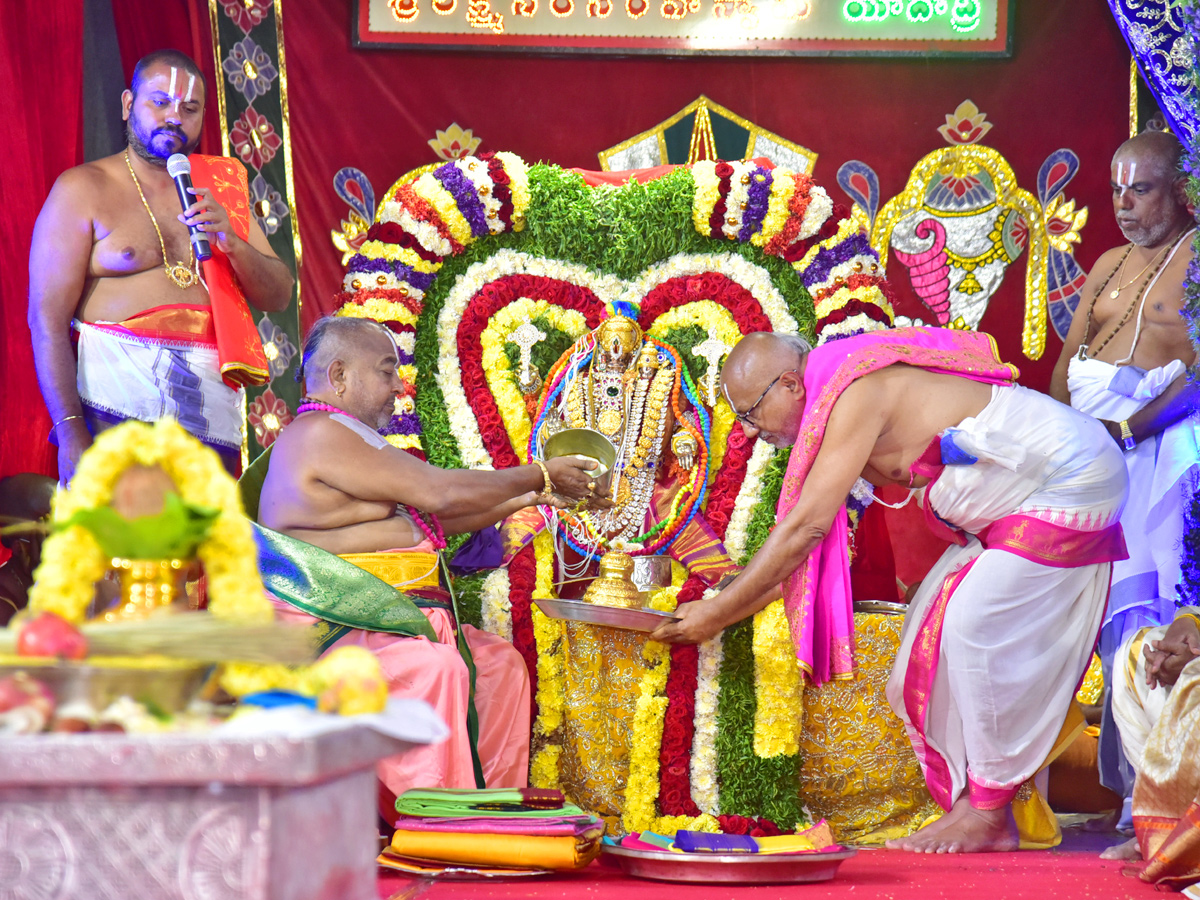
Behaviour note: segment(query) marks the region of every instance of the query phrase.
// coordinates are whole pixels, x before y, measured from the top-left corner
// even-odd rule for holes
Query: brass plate
[[[672,882],[764,884],[796,883],[826,881],[833,879],[841,862],[857,854],[855,849],[841,849],[836,851],[783,854],[757,854],[747,853],[727,854],[659,852],[631,849],[605,844],[602,850],[603,855],[614,857],[624,872],[632,876]]]
[[[655,610],[621,608],[601,606],[576,600],[539,598],[535,598],[534,602],[542,612],[550,618],[584,622],[592,624],[642,632],[652,632],[664,623],[679,620],[674,614]]]

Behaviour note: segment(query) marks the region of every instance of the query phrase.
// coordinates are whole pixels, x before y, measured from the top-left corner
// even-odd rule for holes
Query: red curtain
[[[909,171],[923,155],[947,145],[936,130],[964,99],[972,100],[994,126],[982,141],[1007,157],[1022,188],[1035,192],[1038,168],[1050,153],[1063,146],[1078,152],[1082,170],[1065,192],[1091,213],[1077,257],[1086,269],[1105,250],[1122,242],[1110,209],[1108,167],[1112,152],[1127,137],[1129,54],[1105,4],[1058,0],[1015,4],[1014,56],[1010,59],[853,59],[721,57],[559,57],[351,48],[351,0],[284,0],[284,28],[297,198],[304,256],[301,271],[303,325],[328,310],[342,278],[340,255],[329,239],[351,210],[333,189],[333,178],[341,167],[359,168],[371,181],[377,200],[396,179],[415,167],[438,161],[427,142],[454,121],[484,141],[478,150],[510,150],[530,161],[545,160],[569,167],[598,168],[596,153],[655,125],[703,94],[759,125],[819,152],[814,178],[839,202],[850,202],[836,183],[836,171],[846,160],[861,159],[877,171],[883,201],[903,191]],[[1023,383],[1044,389],[1062,344],[1052,331],[1040,361],[1025,360],[1020,347],[1026,254],[1013,265],[992,301],[982,327],[996,335],[1003,357],[1021,367]],[[902,265],[892,264],[888,275],[908,303],[899,311],[921,314]]]
[[[83,4],[76,0],[51,0],[35,4],[12,4],[6,7],[4,25],[0,32],[0,143],[6,156],[0,171],[4,209],[0,219],[0,244],[6,257],[0,276],[0,477],[25,471],[56,475],[55,449],[46,441],[51,423],[35,378],[30,334],[26,324],[28,277],[27,261],[33,225],[44,199],[60,172],[82,161],[82,76]]]

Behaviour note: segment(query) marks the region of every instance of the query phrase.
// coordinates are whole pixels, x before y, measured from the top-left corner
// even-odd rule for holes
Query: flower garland
[[[501,567],[492,570],[485,576],[482,589],[481,616],[482,629],[504,638],[510,642],[514,642],[509,568]]]
[[[511,380],[511,361],[503,346],[506,325],[492,321],[499,311],[523,297],[578,311],[593,329],[616,299],[641,304],[640,325],[662,343],[731,317],[739,332],[810,330],[816,314],[808,295],[820,297],[822,324],[830,334],[861,330],[890,321],[891,308],[871,265],[878,260],[854,242],[863,224],[842,214],[808,176],[742,163],[701,163],[652,182],[602,190],[588,188],[577,175],[552,166],[527,166],[511,154],[498,154],[475,168],[456,160],[454,172],[419,180],[385,206],[361,253],[380,262],[355,264],[364,309],[373,299],[390,305],[378,311],[398,323],[397,307],[420,300],[425,306],[416,328],[416,403],[425,450],[438,465],[512,466],[523,458],[523,399],[499,386]],[[688,734],[669,728],[666,740],[645,731],[646,752],[659,752],[665,812],[695,803],[707,812],[723,805],[722,826],[766,828],[734,813],[769,810],[782,822],[803,818],[785,784],[794,781],[795,757],[758,758],[754,744],[787,741],[775,718],[756,716],[754,696],[726,698],[722,686],[730,677],[753,684],[754,638],[747,623],[744,637],[724,638],[717,657],[695,656],[691,676],[684,657],[672,660],[664,689],[669,706],[689,712]],[[712,410],[706,518],[737,558],[758,548],[772,523],[781,466],[776,452],[747,443],[722,402]],[[543,665],[537,647],[548,643],[551,656],[563,650],[530,607],[536,574],[553,566],[549,548],[518,554],[510,569],[507,596],[513,641],[530,665],[539,716],[545,699],[549,715],[536,735],[531,770],[539,782],[558,779],[554,697],[561,697],[561,670]],[[703,323],[687,324],[683,313],[656,329],[655,319],[694,301],[712,301]],[[486,217],[488,237],[522,229],[519,251],[482,241],[479,210]],[[495,580],[485,597],[495,621],[503,621],[503,583]],[[686,755],[706,743],[712,747],[698,767]],[[681,596],[699,596],[699,585],[683,585]],[[688,369],[703,365],[689,356],[678,361]]]
[[[665,690],[670,669],[670,646],[648,640],[641,652],[647,668],[640,682],[631,731],[629,774],[626,785],[626,801],[622,816],[622,823],[627,832],[651,830],[656,816],[656,802],[659,792],[659,751],[668,701]]]
[[[77,512],[108,505],[120,476],[132,465],[158,466],[171,478],[184,502],[221,510],[196,552],[203,565],[209,585],[209,609],[214,616],[246,622],[264,622],[273,619],[273,610],[263,591],[251,527],[243,512],[236,482],[223,468],[217,456],[172,420],[164,419],[152,425],[132,420],[102,432],[82,458],[69,488],[55,492],[52,521],[62,523]],[[45,542],[28,603],[32,612],[51,611],[74,623],[81,622],[94,596],[94,584],[105,574],[107,561],[93,535],[81,526],[72,526],[51,535]]]
[[[480,364],[497,407],[510,443],[523,463],[528,463],[527,448],[531,429],[529,413],[524,399],[511,372],[510,362],[505,346],[510,334],[524,322],[540,317],[548,321],[552,327],[576,340],[588,331],[586,318],[576,310],[568,310],[544,301],[523,297],[495,312],[480,335],[481,358]]]
[[[582,314],[590,324],[608,298],[616,299],[620,282],[611,276],[597,276],[584,267],[546,260],[509,250],[499,250],[484,262],[472,266],[456,280],[439,313],[437,325],[438,344],[443,350],[436,375],[449,419],[450,430],[465,465],[474,468],[494,466],[492,454],[484,447],[485,435],[493,433],[486,423],[480,422],[469,401],[461,357],[465,348],[482,382],[483,374],[481,338],[482,328],[469,328],[468,305],[477,306],[477,300],[494,299],[497,290],[484,291],[502,279],[518,276],[547,279],[574,286],[571,309]],[[517,290],[504,293],[505,305],[528,294],[531,285],[523,280],[516,284]],[[474,310],[474,317],[486,324],[498,309]],[[482,392],[471,392],[476,404],[489,405]],[[492,409],[497,421],[502,421],[499,412]]]
[[[535,772],[540,781],[532,782],[537,787],[558,787],[558,760],[561,754],[561,728],[565,707],[565,645],[562,622],[549,618],[534,607],[531,612],[537,655],[535,741],[540,741],[541,745],[531,765],[531,779]],[[533,547],[536,560],[536,591],[538,596],[548,597],[553,596],[552,584],[554,563],[552,541],[548,531],[542,531],[534,538]]]
[[[754,615],[752,645],[754,660],[755,692],[754,731],[753,745],[755,754],[762,759],[785,755],[794,757],[799,752],[802,700],[800,672],[782,599],[775,601]]]
[[[719,695],[719,677],[723,654],[722,638],[720,634],[698,645],[697,683],[694,704],[694,734],[690,757],[691,797],[702,813],[716,815],[720,808],[720,795],[717,774],[717,714]]]

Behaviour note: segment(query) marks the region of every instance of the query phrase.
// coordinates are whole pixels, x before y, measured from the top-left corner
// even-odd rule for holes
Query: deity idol
[[[538,396],[530,443],[532,455],[538,456],[548,439],[565,428],[586,428],[602,434],[616,448],[609,493],[614,506],[601,510],[544,510],[517,516],[505,525],[505,555],[510,557],[547,524],[554,531],[567,584],[592,568],[595,558],[608,551],[620,551],[635,557],[667,555],[710,584],[736,569],[720,542],[704,520],[702,510],[707,488],[710,415],[676,348],[645,334],[634,318],[617,312],[575,343],[550,371]],[[523,387],[539,383],[541,378],[521,365]]]

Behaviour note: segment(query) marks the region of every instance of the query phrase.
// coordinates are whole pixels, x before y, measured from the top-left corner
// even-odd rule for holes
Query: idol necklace
[[[163,265],[167,276],[179,289],[187,289],[197,284],[199,280],[198,265],[189,245],[189,251],[190,259],[188,263],[178,262],[172,265],[168,262],[165,242],[158,223],[144,194],[131,162],[128,147],[124,154],[127,166],[144,207],[149,215],[159,240],[163,258]]]

